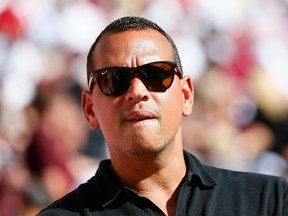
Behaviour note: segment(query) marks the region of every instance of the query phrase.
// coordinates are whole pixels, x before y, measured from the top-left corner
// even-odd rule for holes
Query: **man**
[[[106,27],[93,44],[87,58],[87,67],[89,91],[83,91],[82,106],[87,122],[93,130],[102,129],[109,151],[111,160],[102,161],[95,176],[75,190],[51,205],[39,214],[52,216],[61,215],[118,215],[210,215],[225,216],[240,215],[244,216],[261,215],[288,215],[288,184],[284,179],[256,174],[241,173],[219,169],[203,165],[191,154],[183,150],[181,130],[181,122],[182,116],[187,116],[191,113],[193,102],[193,86],[191,78],[183,75],[179,56],[176,48],[170,37],[159,27],[154,23],[139,17],[125,17],[117,20]]]

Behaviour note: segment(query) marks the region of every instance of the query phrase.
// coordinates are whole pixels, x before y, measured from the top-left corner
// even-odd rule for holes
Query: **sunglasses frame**
[[[136,67],[130,67],[114,66],[103,68],[98,69],[92,72],[90,75],[88,82],[88,88],[91,93],[95,83],[97,83],[100,90],[103,95],[108,96],[118,96],[125,93],[127,90],[121,93],[115,95],[113,94],[109,95],[103,92],[101,87],[99,85],[97,80],[97,76],[102,73],[108,73],[105,71],[108,71],[112,69],[123,69],[128,70],[132,78],[131,78],[130,82],[135,74],[137,74],[144,85],[149,89],[153,91],[163,91],[169,89],[172,84],[174,80],[174,75],[176,75],[180,78],[184,77],[183,76],[182,72],[178,66],[176,62],[168,61],[155,61],[157,62],[152,62]],[[148,85],[145,81],[146,80],[143,81],[141,76],[139,74],[139,71],[141,71],[141,68],[146,67],[150,65],[154,65],[155,64],[165,64],[170,66],[172,70],[170,70],[172,78],[171,83],[169,86],[162,90],[158,90]],[[94,83],[93,80],[95,77],[96,81]]]

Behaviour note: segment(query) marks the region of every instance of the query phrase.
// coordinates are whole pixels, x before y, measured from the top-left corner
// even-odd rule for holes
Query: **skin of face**
[[[181,124],[182,116],[187,116],[191,113],[193,102],[193,85],[190,77],[186,76],[182,79],[175,75],[173,83],[171,87],[165,91],[161,92],[154,92],[146,88],[140,79],[135,75],[127,92],[122,95],[115,97],[108,97],[102,94],[95,83],[92,92],[84,91],[82,95],[82,107],[87,121],[91,129],[95,129],[101,128],[110,153],[111,159],[116,158],[120,155],[125,157],[146,156],[156,155],[168,148],[179,148],[182,146],[181,129]],[[135,31],[130,30],[125,32],[105,34],[100,40],[93,53],[93,70],[113,66],[137,67],[150,62],[161,61],[173,61],[172,49],[170,44],[164,36],[155,30]]]

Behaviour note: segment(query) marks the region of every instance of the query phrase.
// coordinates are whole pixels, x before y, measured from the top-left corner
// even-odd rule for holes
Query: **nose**
[[[140,79],[138,76],[134,76],[131,81],[131,83],[128,90],[126,94],[126,100],[131,102],[135,102],[144,101],[148,100],[150,96],[150,94],[148,90],[144,84]]]

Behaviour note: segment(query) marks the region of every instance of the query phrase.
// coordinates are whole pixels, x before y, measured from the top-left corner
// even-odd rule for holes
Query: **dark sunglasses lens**
[[[170,65],[162,63],[163,64],[151,65],[147,65],[143,67],[140,73],[142,73],[140,75],[144,84],[150,89],[156,91],[163,91],[169,88],[171,85],[173,81],[173,69]]]
[[[110,67],[110,69],[98,75],[97,80],[98,85],[102,93],[107,96],[117,96],[122,94],[128,90],[131,80],[131,76],[129,72],[124,69],[118,68],[111,69]]]
[[[170,87],[173,81],[174,77],[174,72],[176,65],[170,64],[167,62],[155,62],[138,67],[140,68],[135,68],[115,67],[104,69],[98,72],[96,78],[99,88],[104,95],[109,96],[118,96],[126,92],[130,85],[134,73],[138,74],[141,80],[145,85],[148,88],[153,91],[164,91]]]

